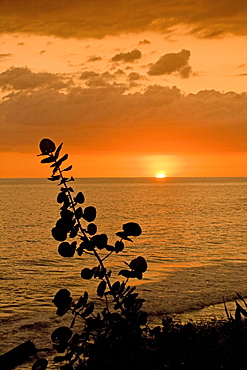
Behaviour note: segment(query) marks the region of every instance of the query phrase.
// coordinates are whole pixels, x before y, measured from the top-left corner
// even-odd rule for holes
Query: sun
[[[156,178],[161,179],[165,178],[167,176],[165,174],[160,172],[161,173],[156,174]]]

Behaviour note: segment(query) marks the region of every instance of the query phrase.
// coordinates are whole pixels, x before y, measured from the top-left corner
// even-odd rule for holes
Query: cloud
[[[175,72],[177,72],[181,78],[188,78],[190,75],[192,71],[191,67],[189,66],[188,61],[190,57],[190,51],[188,50],[182,49],[181,52],[175,53],[170,53],[166,54],[159,58],[159,60],[155,63],[151,65],[149,70],[148,73],[150,76],[163,75],[169,75]]]
[[[131,72],[128,76],[129,80],[131,81],[135,81],[141,79],[141,75],[139,73],[135,72]]]
[[[141,51],[135,49],[130,52],[123,53],[123,52],[120,53],[115,55],[111,60],[115,62],[122,61],[126,63],[130,62],[132,63],[136,60],[141,58],[142,56],[142,55]]]
[[[3,54],[5,53],[1,54],[0,55],[0,60],[3,60],[11,58],[13,55],[14,54],[7,53]]]
[[[108,71],[101,73],[102,74],[92,71],[84,71],[78,79],[85,80],[85,82],[86,86],[91,87],[107,87],[112,85],[117,86],[125,86],[123,83],[119,84],[117,84],[117,80],[120,78],[125,77],[125,72],[119,69],[113,73],[111,73]],[[125,89],[129,87],[126,85]]]
[[[62,142],[66,137],[66,142],[78,153],[88,152],[98,150],[115,152],[158,153],[168,154],[184,153],[231,152],[247,152],[247,93],[238,94],[233,92],[223,93],[213,90],[207,90],[194,94],[185,95],[176,87],[149,86],[143,93],[126,94],[126,87],[115,83],[111,84],[99,75],[95,80],[87,80],[87,87],[68,87],[67,92],[56,90],[47,85],[31,91],[22,89],[15,93],[10,94],[1,101],[1,150],[15,151],[27,151],[44,136],[50,137]]]
[[[93,71],[84,71],[79,78],[85,80],[83,79],[88,79],[94,77],[98,77],[99,75],[100,74]]]
[[[99,56],[91,56],[88,60],[88,62],[94,62],[102,60],[103,59]]]
[[[141,45],[150,44],[151,42],[149,40],[145,39],[141,41],[140,40],[139,45]]]
[[[73,37],[78,38],[91,37],[102,38],[108,35],[118,35],[122,33],[152,31],[166,33],[180,25],[185,26],[200,37],[217,37],[224,34],[232,33],[236,35],[247,35],[247,2],[242,0],[193,0],[189,1],[179,0],[175,1],[165,0],[148,0],[144,2],[137,0],[119,0],[116,6],[112,6],[112,1],[106,0],[83,1],[79,0],[62,0],[58,2],[46,0],[35,1],[31,0],[1,0],[0,33],[16,33],[21,32],[27,34],[51,35],[63,38]]]
[[[0,74],[0,87],[4,90],[18,90],[33,89],[38,88],[42,86],[49,86],[58,89],[64,88],[64,87],[68,86],[68,83],[65,83],[63,78],[61,76],[54,74],[45,72],[39,73],[34,73],[26,67],[13,67],[5,71]]]

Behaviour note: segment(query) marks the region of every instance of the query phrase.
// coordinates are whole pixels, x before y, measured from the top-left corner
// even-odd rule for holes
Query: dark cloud
[[[98,77],[99,75],[100,74],[93,71],[84,71],[79,78],[84,80],[89,79],[93,77]]]
[[[120,53],[115,55],[111,60],[115,62],[122,61],[126,63],[129,62],[133,63],[136,60],[140,59],[142,56],[142,52],[137,49],[135,49],[130,52],[123,53],[123,52]]]
[[[135,72],[131,72],[128,76],[129,80],[131,81],[135,81],[141,79],[141,75],[139,73]]]
[[[19,67],[17,68],[13,67],[0,74],[0,87],[4,90],[20,90],[33,89],[38,88],[44,86],[49,86],[56,89],[60,89],[69,85],[64,82],[61,76],[50,73],[34,73],[26,67]]]
[[[99,56],[91,56],[88,60],[88,62],[94,62],[102,60],[103,59]]]
[[[179,74],[180,77],[184,78],[188,78],[190,75],[192,71],[191,67],[189,66],[188,61],[190,57],[190,51],[188,50],[182,49],[181,52],[175,53],[170,53],[166,54],[159,58],[159,60],[155,63],[151,65],[149,70],[148,73],[150,76],[163,75],[167,75],[171,74],[175,72]]]
[[[37,1],[29,0],[1,0],[0,33],[13,33],[22,32],[27,34],[52,35],[63,38],[72,37],[78,38],[89,37],[102,38],[107,35],[117,35],[121,33],[151,31],[165,33],[179,25],[186,26],[200,37],[217,37],[221,35],[231,33],[239,35],[247,35],[247,2],[243,0],[193,0],[189,1],[181,0],[174,1],[168,0],[148,0],[144,2],[139,0],[118,0],[117,6],[113,6],[111,0],[95,0],[91,1],[71,0],[62,0],[58,1],[42,0]]]
[[[3,54],[5,53],[1,54],[0,55],[0,60],[3,60],[8,59],[13,56],[13,54],[7,53]]]
[[[149,40],[145,39],[141,41],[140,40],[139,45],[141,45],[150,44],[151,42]]]
[[[110,84],[105,78],[99,76],[94,79],[87,80],[87,87],[69,87],[66,93],[53,89],[47,85],[35,90],[21,90],[6,97],[1,104],[1,150],[23,150],[45,135],[63,141],[65,136],[69,146],[73,145],[74,150],[119,150],[142,153],[152,153],[213,152],[217,151],[240,152],[247,151],[247,93],[238,94],[233,92],[223,93],[214,90],[185,95],[176,87],[149,86],[143,93],[126,94],[126,87],[114,83]],[[23,131],[28,132],[23,137]]]
[[[123,71],[119,69],[113,73],[111,73],[108,71],[101,73],[102,74],[92,71],[84,71],[78,79],[85,80],[86,87],[87,86],[96,88],[114,86],[125,86],[122,84],[120,85],[116,83],[118,79],[123,77],[127,74]],[[127,86],[126,84],[126,88],[127,90]]]

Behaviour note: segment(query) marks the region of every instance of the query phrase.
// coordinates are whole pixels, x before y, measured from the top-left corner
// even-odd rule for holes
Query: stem
[[[68,194],[68,195],[75,218],[81,232],[86,239],[89,240],[89,239],[84,229],[83,229],[79,219],[76,216],[76,210],[74,202],[70,191],[65,181],[63,183],[65,187]],[[111,255],[112,251],[102,259],[98,253],[94,248],[93,252],[100,265],[102,269],[106,269],[105,268],[103,261],[108,257]],[[119,297],[113,292],[112,292],[113,298],[116,303],[118,303],[122,312],[124,311],[124,309],[121,302],[119,301]],[[104,275],[105,279],[110,291],[112,291],[112,290],[112,285],[109,278],[106,272]],[[58,169],[61,179],[64,180],[64,177],[59,165]]]
[[[84,237],[88,240],[88,236],[86,234],[84,229],[83,229],[81,224],[79,220],[76,216],[76,211],[73,199],[70,191],[65,181],[64,184],[64,185],[67,191],[73,212],[75,216],[75,218],[80,230]],[[59,165],[58,170],[60,175],[63,180],[64,178],[62,172],[60,168],[60,166]]]
[[[111,252],[109,252],[103,259],[102,257],[102,261],[103,261],[109,257],[113,252],[112,250]]]

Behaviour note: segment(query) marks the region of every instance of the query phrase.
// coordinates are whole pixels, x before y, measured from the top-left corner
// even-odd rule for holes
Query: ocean
[[[236,300],[236,292],[247,298],[247,178],[167,178],[163,179],[149,178],[86,178],[77,180],[71,184],[75,192],[82,191],[86,198],[85,206],[96,206],[98,232],[107,234],[112,245],[117,239],[115,233],[121,230],[124,223],[132,221],[139,223],[142,228],[142,235],[133,239],[133,243],[126,241],[124,251],[107,259],[106,264],[112,271],[113,281],[119,280],[118,271],[135,257],[144,256],[149,266],[142,280],[133,281],[132,285],[137,285],[139,295],[146,300],[144,307],[150,314],[150,322],[166,315],[200,319],[224,316],[223,297],[228,302]],[[57,184],[44,179],[0,179],[1,254],[0,265],[0,338],[2,345],[0,354],[27,340],[32,340],[39,349],[49,344],[50,332],[58,326],[66,324],[67,317],[58,318],[51,300],[59,288],[68,288],[74,297],[79,297],[86,289],[96,304],[102,305],[100,299],[96,297],[97,280],[87,281],[81,279],[80,272],[82,268],[96,266],[93,256],[84,255],[68,258],[62,258],[57,251],[59,243],[52,238],[51,230],[59,217],[59,204],[55,201],[59,188]],[[232,303],[228,303],[230,311],[234,307]]]

